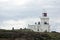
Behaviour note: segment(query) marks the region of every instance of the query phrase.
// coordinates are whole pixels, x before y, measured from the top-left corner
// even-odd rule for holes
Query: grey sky
[[[2,25],[8,25],[8,24],[10,25],[11,24],[13,23],[15,25],[14,27],[16,28],[20,28],[20,27],[15,27],[16,25],[15,25],[16,23],[20,22],[22,26],[21,27],[26,26],[28,24],[32,23],[32,24],[36,21],[36,22],[39,21],[39,16],[41,16],[42,13],[44,8],[47,11],[48,15],[50,17],[50,24],[51,24],[51,28],[53,28],[51,30],[53,29],[57,31],[59,31],[59,29],[58,28],[60,28],[59,26],[60,26],[60,0],[0,0],[0,25],[2,26],[0,28],[3,28],[3,29],[11,29],[12,27],[11,26],[8,27],[8,26],[7,27]],[[54,29],[55,26],[57,27],[57,29]],[[15,22],[15,24],[14,23]],[[36,19],[35,19],[36,18]],[[32,22],[33,22],[33,23]]]

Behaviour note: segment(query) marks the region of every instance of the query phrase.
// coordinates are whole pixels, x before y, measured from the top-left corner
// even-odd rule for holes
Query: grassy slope
[[[43,33],[39,32],[41,33],[37,32],[35,32],[27,30],[0,30],[0,38],[30,38],[30,40],[34,40],[32,39],[37,40],[60,40],[60,33],[51,33],[53,32],[49,33],[45,32]]]

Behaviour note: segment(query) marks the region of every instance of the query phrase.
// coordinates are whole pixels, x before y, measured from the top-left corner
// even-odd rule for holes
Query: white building
[[[41,22],[35,23],[35,25],[28,25],[28,29],[30,29],[36,32],[46,32],[44,31],[50,32],[49,18],[47,17],[47,13],[42,13],[42,17],[40,18]]]

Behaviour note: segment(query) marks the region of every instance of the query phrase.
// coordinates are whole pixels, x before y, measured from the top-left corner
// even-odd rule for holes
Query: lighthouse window
[[[39,32],[39,29],[38,30]]]
[[[40,25],[40,22],[38,22],[38,25]]]
[[[47,24],[47,22],[44,22],[44,24]]]
[[[45,18],[47,15],[47,13],[44,13]]]

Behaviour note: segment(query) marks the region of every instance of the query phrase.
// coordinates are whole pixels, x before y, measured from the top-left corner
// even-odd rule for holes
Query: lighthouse
[[[43,12],[45,13],[42,13],[42,16],[40,18],[41,21],[35,23],[35,25],[30,25],[29,23],[28,28],[29,29],[30,29],[36,32],[46,32],[44,31],[49,32],[50,32],[50,27],[49,22],[49,18],[47,14],[48,13]]]
[[[49,21],[49,16],[48,18],[47,13],[42,13],[42,17],[40,18],[41,20],[41,27],[43,28],[41,28],[43,32],[45,31],[50,32],[50,28]]]

